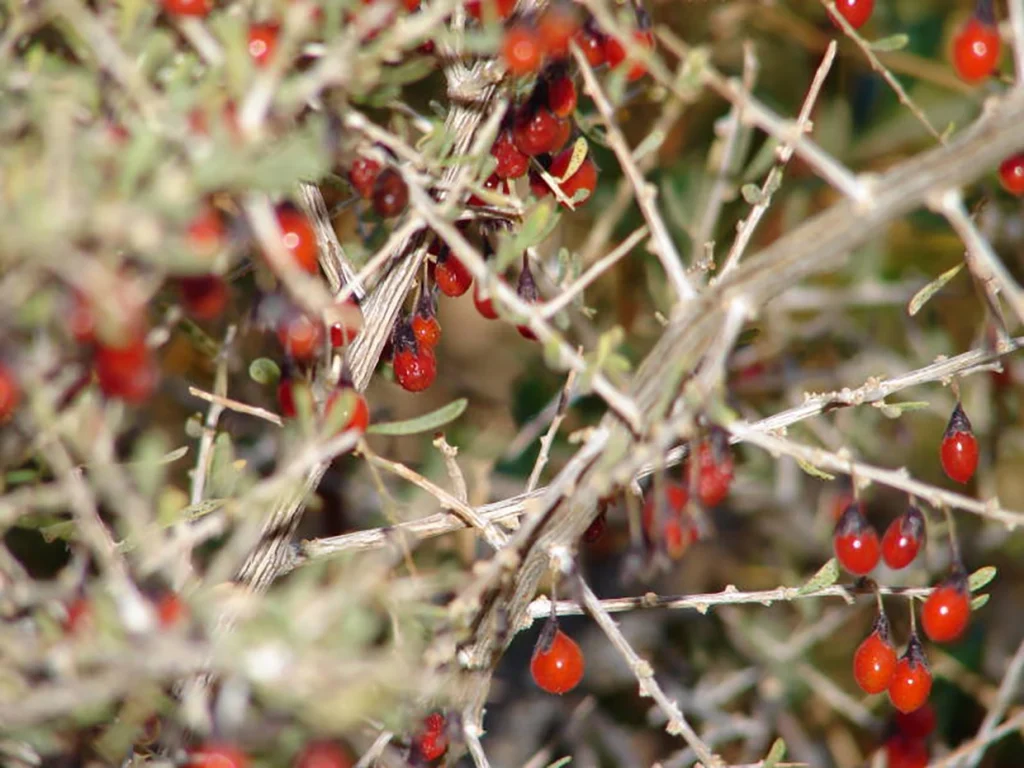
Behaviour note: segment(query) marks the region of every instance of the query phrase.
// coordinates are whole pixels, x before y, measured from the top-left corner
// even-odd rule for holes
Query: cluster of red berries
[[[892,642],[889,623],[884,613],[880,612],[875,622],[872,633],[858,646],[853,659],[853,674],[858,685],[868,694],[876,694],[887,691],[891,702],[896,709],[904,713],[913,712],[926,704],[932,685],[931,672],[919,638],[916,633],[912,633],[902,656],[898,657]]]
[[[530,666],[531,675],[536,685],[546,692],[561,695],[574,689],[582,679],[585,667],[585,660],[582,651],[577,643],[559,629],[557,620],[553,614],[545,623],[533,653]]]
[[[376,159],[366,156],[360,156],[352,164],[348,173],[349,181],[360,196],[371,201],[374,211],[383,218],[396,217],[404,211],[408,203],[408,186],[398,170],[391,166],[384,166]]]
[[[442,758],[447,751],[449,742],[445,717],[440,712],[433,712],[424,719],[422,727],[413,739],[410,751],[410,757],[416,758],[418,762],[432,763]]]
[[[885,743],[885,750],[888,768],[926,768],[929,760],[929,750],[927,740],[936,727],[936,713],[928,703],[909,713],[897,712],[892,719],[889,730],[889,735]]]
[[[178,594],[169,590],[163,590],[154,593],[151,598],[152,606],[156,614],[158,625],[164,629],[170,629],[187,621],[189,617],[188,607]],[[68,602],[64,607],[63,629],[68,634],[79,634],[88,632],[94,627],[95,613],[92,601],[84,595],[79,595]]]
[[[232,744],[215,742],[202,745],[190,751],[187,766],[191,768],[247,768],[251,763],[248,754]],[[292,764],[296,768],[352,768],[354,762],[346,750],[333,741],[315,741],[306,745],[296,756]]]

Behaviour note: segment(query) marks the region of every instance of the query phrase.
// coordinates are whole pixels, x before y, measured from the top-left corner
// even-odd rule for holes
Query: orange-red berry
[[[566,75],[562,75],[551,80],[547,85],[548,105],[553,114],[558,117],[567,118],[574,112],[577,104],[577,94],[576,87],[572,79]]]
[[[859,503],[855,502],[849,505],[835,526],[833,544],[835,555],[841,566],[851,573],[860,576],[869,573],[878,563],[880,556],[880,545],[877,533],[864,516]]]
[[[570,42],[579,28],[579,17],[574,6],[567,2],[553,2],[542,12],[538,21],[538,31],[543,51],[546,56],[555,59],[568,57]]]
[[[188,768],[247,768],[249,760],[245,753],[230,744],[207,744],[190,751],[187,764]]]
[[[727,497],[733,477],[733,460],[726,441],[718,441],[715,445],[710,442],[702,442],[697,452],[698,470],[698,496],[702,504],[706,507],[714,507],[721,503]]]
[[[606,59],[604,45],[604,39],[600,32],[588,26],[584,26],[574,34],[574,40],[585,56],[589,64],[592,68],[596,68],[605,63]]]
[[[516,147],[524,154],[530,157],[550,152],[555,148],[561,132],[561,127],[558,120],[546,107],[534,108],[528,105],[517,115],[513,128],[513,136]]]
[[[248,33],[248,52],[258,66],[265,66],[272,58],[276,49],[280,28],[277,23],[269,22],[251,24]]]
[[[338,434],[352,430],[364,435],[369,425],[370,418],[368,405],[364,396],[351,387],[342,385],[335,389],[328,398],[325,407],[325,412],[333,422],[339,424]]]
[[[406,324],[396,335],[394,346],[393,367],[396,381],[407,391],[418,392],[427,389],[436,378],[436,358],[433,350],[418,343],[411,328]]]
[[[999,61],[1001,44],[999,33],[995,25],[973,16],[964,25],[953,39],[952,58],[954,68],[961,79],[969,83],[976,83],[989,77]]]
[[[881,613],[876,620],[873,631],[858,647],[853,658],[853,670],[855,681],[866,694],[877,694],[888,690],[896,671],[897,659],[896,651],[891,642],[888,621]]]
[[[905,513],[891,522],[883,536],[881,544],[882,557],[888,567],[897,570],[907,567],[916,557],[920,549],[925,534],[925,520],[920,510],[912,504]]]
[[[115,345],[98,345],[95,354],[94,363],[98,381],[101,389],[106,396],[121,399],[128,403],[139,404],[145,401],[153,394],[159,379],[159,371],[151,352],[146,345],[144,334],[140,333],[122,343]]]
[[[912,635],[904,655],[898,660],[894,674],[888,690],[890,701],[899,712],[908,713],[917,710],[927,702],[932,687],[932,676],[920,642],[916,635]]]
[[[212,9],[212,4],[211,0],[163,0],[162,4],[166,12],[173,15],[182,16],[204,17],[209,14]]]
[[[367,157],[358,157],[353,163],[348,172],[349,181],[360,196],[366,199],[372,198],[375,183],[381,171],[381,164],[374,159]]]
[[[330,741],[320,741],[307,744],[296,757],[293,768],[351,768],[354,763],[348,753],[340,746]]]
[[[555,179],[566,198],[578,206],[590,200],[596,186],[598,173],[597,168],[590,156],[586,157],[572,175],[565,179],[561,178],[569,169],[573,154],[573,148],[569,147],[558,153],[553,159],[548,172]],[[544,186],[545,194],[549,194],[550,190],[543,181],[539,182]]]
[[[520,151],[514,141],[511,130],[506,130],[501,132],[492,147],[491,154],[496,158],[495,175],[503,179],[520,178],[527,173],[529,166],[529,157]]]
[[[1024,152],[1013,155],[1001,163],[999,167],[999,175],[1001,184],[1006,191],[1017,196],[1024,196]]]
[[[212,320],[220,316],[227,306],[229,295],[227,284],[219,275],[199,275],[180,278],[178,282],[178,287],[182,303],[187,313],[199,320]]]
[[[435,281],[440,291],[451,298],[463,295],[471,287],[473,280],[469,271],[459,259],[450,253],[446,253],[439,257],[434,274]]]
[[[563,694],[575,688],[583,678],[585,663],[584,656],[578,644],[557,628],[548,642],[543,638],[534,651],[531,661],[531,674],[535,683],[546,692],[554,694]]]
[[[534,73],[539,69],[543,59],[542,44],[536,28],[527,23],[519,23],[511,26],[505,32],[502,47],[502,54],[509,73],[514,76],[523,76]]]
[[[279,206],[276,214],[278,226],[281,231],[282,237],[281,242],[298,267],[310,274],[316,274],[318,270],[318,249],[315,233],[311,224],[306,216],[301,212],[289,206]]]
[[[923,629],[928,638],[934,642],[945,643],[957,640],[966,630],[970,616],[970,597],[966,578],[960,573],[954,573],[951,577],[934,589],[924,603],[921,616]]]
[[[900,734],[896,734],[889,737],[885,745],[887,768],[926,768],[929,761],[929,750],[926,742]]]
[[[609,35],[604,42],[604,57],[610,67],[615,68],[627,60],[627,52],[621,41]],[[649,30],[635,30],[633,39],[639,46],[649,49],[653,49],[655,44],[653,33]],[[642,63],[637,62],[631,64],[627,74],[627,81],[633,82],[643,77],[647,71],[646,66]]]
[[[156,605],[156,609],[159,625],[165,628],[168,628],[179,624],[188,617],[188,610],[184,603],[178,595],[172,592],[167,592],[158,599]]]
[[[21,397],[21,388],[18,380],[11,369],[2,363],[0,363],[0,422],[5,421],[17,408],[20,403]]]
[[[372,201],[374,209],[379,216],[387,218],[396,216],[404,211],[408,203],[408,188],[405,181],[397,170],[390,168],[385,168],[377,177],[374,183]]]
[[[968,483],[977,468],[979,454],[977,441],[973,433],[971,424],[959,401],[951,414],[940,448],[940,458],[943,469],[949,478],[960,483]]]
[[[858,29],[867,23],[873,12],[874,8],[875,0],[835,0],[836,10],[854,29]],[[838,24],[833,17],[833,23]]]
[[[937,722],[935,709],[928,703],[910,713],[897,712],[894,717],[894,724],[900,733],[910,739],[925,739],[935,730]]]

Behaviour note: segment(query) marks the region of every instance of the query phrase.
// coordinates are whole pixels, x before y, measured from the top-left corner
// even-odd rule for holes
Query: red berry
[[[287,314],[280,323],[277,330],[278,339],[287,354],[297,360],[306,361],[315,358],[322,352],[323,342],[323,329],[322,324],[303,313],[295,311]]]
[[[854,502],[849,505],[835,526],[833,538],[833,546],[837,560],[850,573],[860,576],[869,573],[878,563],[880,556],[880,546],[877,533],[863,515],[859,503]]]
[[[487,6],[486,13],[492,17],[496,15],[498,19],[504,19],[509,17],[514,9],[517,0],[468,0],[465,5],[466,11],[473,19],[481,20],[485,14],[484,6]]]
[[[930,704],[926,704],[910,713],[896,713],[894,720],[896,727],[902,735],[910,739],[926,739],[936,728],[936,714],[934,709]]]
[[[316,274],[318,270],[318,249],[314,230],[307,217],[301,212],[289,206],[280,206],[277,211],[277,222],[282,234],[282,243],[291,256],[298,267],[310,274]]]
[[[189,616],[187,608],[178,595],[172,592],[168,592],[161,596],[157,602],[156,608],[159,624],[166,629],[180,623]]]
[[[204,206],[190,223],[187,230],[187,238],[189,246],[198,256],[213,256],[223,247],[225,234],[223,222],[218,211],[211,206]]]
[[[1001,163],[999,169],[1000,180],[1003,187],[1006,191],[1017,196],[1024,196],[1024,151],[1008,158]]]
[[[564,118],[569,117],[575,110],[577,103],[577,93],[575,85],[572,79],[563,75],[552,80],[548,85],[548,105],[550,109],[556,116]]]
[[[201,320],[212,320],[216,318],[223,312],[227,305],[229,296],[227,285],[223,279],[216,275],[199,275],[179,279],[178,284],[182,302],[186,311],[195,318]]]
[[[907,567],[916,557],[922,544],[925,527],[925,520],[919,509],[912,504],[905,513],[891,522],[884,534],[881,543],[882,557],[888,567],[897,570]]]
[[[416,750],[426,762],[431,762],[440,758],[447,752],[448,742],[447,737],[442,733],[427,732],[421,734],[416,738],[415,743]]]
[[[923,629],[928,638],[937,643],[943,643],[955,641],[963,634],[969,622],[970,614],[970,597],[965,577],[959,573],[954,573],[951,577],[934,589],[924,603],[921,616]]]
[[[445,727],[445,717],[439,712],[433,712],[424,718],[424,728],[427,733],[439,733],[443,731]]]
[[[611,68],[617,67],[626,60],[627,54],[624,45],[616,38],[609,36],[604,40],[604,57]],[[649,30],[634,30],[634,41],[642,47],[653,50],[655,43],[653,33]],[[647,72],[645,64],[640,63],[632,63],[627,73],[627,81],[633,82],[643,77]]]
[[[130,403],[137,404],[144,402],[154,393],[159,377],[157,366],[145,342],[145,335],[139,334],[119,345],[101,345],[97,347],[94,362],[100,388],[107,397],[118,398]]]
[[[349,181],[355,189],[363,198],[368,199],[373,195],[374,186],[381,169],[380,163],[370,157],[358,157],[353,163],[348,173]]]
[[[655,493],[648,494],[642,513],[642,524],[648,539],[652,542],[662,542],[669,556],[675,559],[681,558],[691,544],[699,540],[699,533],[691,517],[685,510],[690,497],[685,487],[678,483],[667,483],[663,490],[663,506],[660,533],[655,523],[659,500]]]
[[[279,407],[281,414],[284,418],[295,418],[297,414],[295,391],[296,386],[306,386],[303,384],[298,384],[290,378],[283,378],[278,382],[277,392],[277,396]]]
[[[212,4],[210,0],[163,0],[163,6],[165,11],[173,15],[184,16],[204,17],[209,14],[212,8]]]
[[[978,445],[968,418],[959,401],[953,411],[944,434],[940,449],[940,458],[943,469],[949,478],[960,483],[967,483],[975,472],[978,462]]]
[[[510,130],[505,130],[499,135],[491,149],[491,153],[496,159],[495,175],[502,179],[519,178],[525,175],[529,167],[529,158],[517,148]]]
[[[249,761],[246,755],[236,747],[225,744],[207,744],[190,751],[189,758],[187,764],[188,768],[247,768]]]
[[[15,411],[19,404],[21,399],[21,391],[19,382],[10,369],[2,363],[0,363],[0,422],[4,421]]]
[[[325,405],[325,413],[331,422],[339,425],[337,434],[351,430],[364,434],[369,424],[370,419],[367,401],[362,395],[350,386],[340,386],[331,393]]]
[[[441,328],[435,316],[415,313],[410,323],[417,340],[421,346],[432,348],[438,344],[441,336]]]
[[[249,29],[248,36],[248,50],[253,59],[258,66],[265,66],[272,58],[276,49],[280,28],[278,24],[270,22],[252,24]]]
[[[989,76],[997,64],[1000,57],[1000,36],[994,24],[986,23],[976,17],[971,17],[963,26],[954,38],[952,52],[953,65],[960,78],[969,83],[979,82]]]
[[[548,693],[563,694],[575,688],[583,677],[585,662],[580,646],[560,630],[556,630],[549,643],[539,642],[531,660],[531,674],[535,683]]]
[[[603,535],[607,527],[607,518],[606,513],[602,511],[590,524],[582,536],[584,542],[589,543],[593,543],[599,540]]]
[[[337,302],[325,312],[325,322],[330,323],[329,332],[331,345],[336,348],[350,344],[358,335],[364,324],[364,319],[360,306],[353,296],[343,302]]]
[[[853,671],[856,682],[865,693],[872,694],[880,693],[888,689],[895,673],[897,662],[897,655],[891,641],[888,620],[881,613],[876,620],[874,630],[858,647],[853,658]]]
[[[513,136],[516,147],[524,154],[530,157],[551,152],[556,145],[561,130],[558,120],[547,108],[540,108],[534,109],[527,107],[520,111],[516,118],[513,128]]]
[[[380,172],[374,183],[372,201],[374,209],[379,216],[386,218],[397,216],[405,209],[408,203],[408,188],[403,178],[395,169],[387,168]]]
[[[556,129],[555,138],[549,152],[554,152],[564,147],[569,140],[572,134],[572,121],[567,118],[559,117],[556,121]]]
[[[605,59],[604,41],[603,36],[597,31],[587,27],[583,27],[574,35],[574,40],[585,56],[589,64],[592,68],[596,68],[605,63]]]
[[[65,632],[70,633],[84,632],[90,630],[94,625],[94,618],[92,606],[89,600],[84,597],[77,597],[68,604],[65,609],[66,613],[64,623]]]
[[[568,56],[570,42],[579,28],[579,19],[573,4],[566,2],[556,2],[549,5],[542,13],[538,21],[538,31],[543,52],[548,57],[558,59]]]
[[[888,691],[890,700],[894,707],[901,712],[908,713],[916,710],[925,705],[928,699],[932,684],[932,677],[919,640],[916,635],[912,635],[905,653],[897,662],[896,669]]]
[[[872,14],[874,9],[874,0],[835,0],[836,10],[854,29],[858,29],[866,23]],[[839,26],[837,21],[833,18],[833,23]]]
[[[554,157],[548,172],[558,183],[564,195],[577,206],[581,205],[589,200],[593,194],[597,181],[597,168],[590,156],[587,156],[572,175],[561,181],[562,176],[569,170],[573,155],[573,146],[563,150]],[[577,200],[576,195],[581,191],[586,192],[586,196],[581,195],[581,199]],[[549,191],[545,183],[544,188]]]
[[[320,741],[308,744],[297,756],[294,763],[294,768],[350,768],[353,764],[352,760],[345,750],[333,742]]]
[[[457,257],[448,253],[439,258],[435,268],[434,277],[437,285],[441,292],[450,297],[462,296],[472,285],[472,276],[468,270]]]
[[[523,76],[536,72],[540,67],[543,56],[541,41],[536,29],[531,25],[523,22],[513,25],[505,31],[502,47],[502,53],[507,69],[512,76]]]
[[[483,188],[487,190],[496,190],[501,194],[508,195],[510,190],[508,181],[499,177],[496,173],[492,173],[483,183]],[[482,198],[472,193],[467,201],[468,206],[480,207],[490,204]]]
[[[479,283],[474,291],[474,304],[480,315],[487,319],[492,320],[497,319],[498,315],[494,308],[493,301],[489,294],[481,290]]]
[[[704,442],[700,446],[698,453],[699,470],[698,481],[698,495],[702,504],[706,507],[715,507],[723,501],[728,494],[733,476],[733,460],[727,444],[715,446],[708,442]]]
[[[887,768],[926,768],[929,761],[929,751],[926,743],[919,739],[911,738],[901,734],[890,736],[886,742],[885,747],[887,762]]]
[[[394,354],[393,365],[396,380],[406,391],[417,392],[427,389],[433,382],[436,377],[436,358],[432,349],[420,346],[414,339],[411,343],[399,344]]]

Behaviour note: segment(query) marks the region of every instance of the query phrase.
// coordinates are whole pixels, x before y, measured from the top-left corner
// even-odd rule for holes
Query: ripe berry
[[[689,500],[689,494],[683,485],[674,482],[665,484],[661,499],[654,493],[648,494],[642,513],[642,524],[648,539],[652,542],[663,542],[666,552],[674,559],[680,559],[691,544],[699,540],[699,532],[685,508]],[[655,521],[660,511],[661,531],[658,531]],[[658,509],[659,501],[665,505]]]
[[[513,25],[505,31],[502,47],[502,53],[507,69],[512,76],[523,76],[536,72],[540,67],[543,56],[541,41],[536,29],[530,24],[522,22]]]
[[[294,768],[351,768],[353,762],[345,750],[333,742],[321,741],[307,744],[296,758],[294,764]]]
[[[429,733],[441,733],[445,727],[445,717],[439,712],[433,712],[424,718],[423,726],[425,731]]]
[[[548,83],[548,105],[553,114],[558,117],[567,118],[574,112],[577,104],[577,93],[574,81],[569,77],[564,75],[555,78]]]
[[[538,31],[543,52],[547,57],[558,59],[568,56],[570,42],[579,28],[579,19],[574,7],[570,2],[556,2],[549,5],[542,13],[538,21]]]
[[[597,180],[597,168],[590,156],[586,156],[575,172],[563,181],[562,178],[569,169],[572,161],[574,148],[570,147],[563,150],[554,157],[548,173],[557,181],[564,195],[577,206],[581,205],[590,199],[596,186]],[[577,193],[586,192],[586,196],[580,195],[581,199],[577,199]],[[545,183],[545,190],[550,191]]]
[[[955,641],[962,635],[968,624],[970,616],[970,597],[966,577],[961,573],[955,572],[948,579],[934,589],[926,600],[922,609],[922,626],[927,637],[935,642],[942,643]]]
[[[616,68],[626,60],[627,54],[624,46],[616,37],[608,36],[604,42],[604,57],[610,67]],[[654,36],[652,31],[639,29],[634,31],[634,41],[643,48],[653,49],[655,45]],[[627,81],[633,82],[643,77],[647,73],[646,66],[642,63],[632,63],[627,73]]]
[[[280,28],[278,24],[270,22],[251,24],[248,33],[248,50],[257,66],[265,66],[273,57],[277,44]]]
[[[101,345],[97,347],[94,360],[95,368],[100,388],[106,396],[121,399],[128,403],[137,404],[144,402],[154,393],[159,377],[157,366],[145,342],[145,336],[141,333],[119,345]]]
[[[229,296],[226,282],[220,277],[216,275],[201,275],[181,278],[178,282],[178,287],[185,310],[193,317],[200,320],[212,320],[216,318],[223,312],[227,305]]]
[[[353,295],[343,302],[337,302],[325,312],[325,322],[330,323],[329,332],[331,345],[336,348],[350,344],[358,335],[364,324],[363,314],[357,301]]]
[[[478,283],[474,291],[474,304],[480,315],[487,319],[492,320],[497,319],[498,315],[494,307],[492,299],[489,293],[482,289]]]
[[[418,343],[411,328],[407,324],[399,330],[394,340],[394,348],[393,367],[396,380],[407,391],[416,392],[424,390],[430,386],[436,377],[436,360],[433,350]]]
[[[417,308],[411,319],[410,324],[418,343],[422,346],[433,349],[439,343],[441,336],[441,328],[437,319],[432,299],[425,293],[418,304]]]
[[[178,595],[172,592],[167,592],[158,599],[156,606],[156,610],[159,623],[161,627],[168,628],[177,625],[187,618],[188,614],[187,608]]]
[[[505,130],[499,135],[491,149],[491,153],[496,159],[495,175],[502,179],[519,178],[525,175],[529,167],[529,157],[524,154],[517,148],[511,130]]]
[[[295,397],[296,387],[305,387],[305,384],[297,382],[290,378],[282,378],[279,382],[277,388],[277,396],[279,407],[281,414],[284,418],[295,418],[297,414],[296,400]]]
[[[370,421],[369,411],[366,399],[351,386],[342,385],[335,389],[329,396],[325,406],[325,414],[332,424],[338,424],[337,434],[351,430],[357,431],[360,435],[365,433]]]
[[[917,556],[924,536],[925,522],[923,515],[916,506],[911,505],[905,513],[891,522],[884,534],[881,543],[882,557],[888,567],[897,570],[907,567]]]
[[[890,638],[889,624],[884,614],[879,614],[871,634],[858,646],[853,659],[853,671],[856,682],[865,693],[874,694],[880,693],[888,689],[895,673],[897,662],[896,652]]]
[[[1003,187],[1006,191],[1017,196],[1024,196],[1024,151],[1008,158],[1001,163],[999,169],[1000,180]]]
[[[492,173],[482,184],[483,188],[487,190],[496,191],[500,194],[508,195],[510,191],[510,187],[508,181],[499,177],[496,173]],[[480,207],[491,204],[475,194],[471,194],[467,201],[468,206]]]
[[[599,540],[603,535],[607,527],[607,518],[606,514],[603,510],[590,524],[582,536],[584,542],[589,543],[593,543]]]
[[[278,326],[277,331],[278,338],[286,353],[296,360],[307,361],[315,358],[322,352],[323,340],[323,328],[321,323],[298,311],[287,313]]]
[[[574,40],[585,56],[589,64],[592,68],[596,68],[605,63],[604,39],[600,32],[588,26],[584,26],[574,35]]]
[[[166,12],[173,15],[184,16],[204,17],[209,14],[212,8],[212,4],[210,0],[163,0],[163,6]]]
[[[395,170],[391,168],[386,168],[378,175],[374,184],[372,201],[374,209],[379,216],[387,218],[397,216],[404,210],[408,203],[408,188],[402,176]]]
[[[545,107],[533,109],[527,106],[517,115],[513,128],[513,136],[516,147],[524,154],[530,157],[550,152],[554,148],[559,137],[560,126],[555,116]]]
[[[240,750],[233,746],[226,744],[207,744],[190,751],[189,758],[187,764],[190,768],[247,768],[249,761],[246,755]]]
[[[698,450],[698,496],[702,504],[706,507],[715,507],[723,501],[728,494],[733,476],[733,461],[727,441],[716,439],[716,445],[709,442],[702,443]]]
[[[0,362],[0,422],[5,421],[16,409],[20,402],[21,396],[21,392],[20,385],[13,373],[6,365]]]
[[[425,761],[430,762],[437,760],[443,756],[447,750],[448,742],[446,735],[442,733],[429,732],[425,732],[416,737],[415,743],[415,748],[418,753]]]
[[[549,693],[563,694],[575,688],[583,677],[585,662],[580,646],[560,630],[555,629],[553,636],[548,639],[543,636],[550,633],[545,631],[532,656],[530,668],[534,682],[542,689]]]
[[[437,262],[434,274],[435,281],[441,292],[450,297],[462,296],[472,285],[472,276],[468,270],[457,257],[448,253],[441,256]]]
[[[995,25],[973,15],[963,26],[954,38],[952,52],[953,65],[960,78],[969,83],[979,82],[991,74],[1000,57],[1000,37]]]
[[[835,0],[837,12],[855,29],[859,29],[868,21],[874,10],[874,0]],[[833,18],[833,23],[839,26],[838,22]]]
[[[515,7],[517,0],[470,0],[464,5],[468,15],[477,20],[481,20],[485,14],[484,5],[488,6],[486,12],[491,17],[495,16],[499,19],[504,19],[510,16]]]
[[[517,286],[517,295],[524,301],[531,304],[536,303],[539,299],[539,295],[533,275],[528,263],[524,256],[524,262]],[[517,329],[521,336],[529,340],[536,340],[536,335],[527,324],[519,324]]]
[[[223,222],[218,211],[211,206],[204,206],[190,223],[187,229],[187,242],[192,251],[199,256],[213,256],[223,247],[225,234]]]
[[[835,526],[833,541],[834,552],[839,563],[852,574],[860,576],[869,573],[878,563],[880,556],[880,547],[877,533],[863,515],[859,503],[855,502],[849,505]]]
[[[380,163],[370,157],[358,157],[353,163],[348,173],[349,180],[356,191],[365,199],[369,199],[373,194],[374,186],[381,169]]]
[[[63,624],[65,630],[68,634],[87,631],[94,626],[94,618],[92,605],[88,599],[84,597],[77,597],[70,602],[65,608],[65,618]]]
[[[904,655],[898,660],[895,672],[888,691],[890,700],[894,707],[901,712],[908,713],[917,710],[927,702],[932,684],[932,676],[919,639],[916,634],[911,637]]]
[[[926,739],[936,728],[936,714],[934,709],[930,704],[926,704],[910,713],[895,713],[894,722],[900,734],[910,739]]]
[[[927,744],[923,740],[911,738],[901,734],[897,734],[889,737],[885,745],[887,768],[926,768],[929,761],[929,752]]]
[[[958,402],[952,413],[943,437],[940,449],[940,458],[943,469],[949,478],[960,483],[967,483],[975,472],[978,462],[978,445],[968,418]]]
[[[301,212],[290,206],[279,206],[276,214],[278,225],[282,234],[282,243],[291,256],[298,267],[310,274],[316,274],[318,269],[318,249],[314,230],[307,217]]]

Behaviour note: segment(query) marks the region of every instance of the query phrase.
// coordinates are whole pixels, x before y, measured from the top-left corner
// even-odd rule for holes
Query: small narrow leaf
[[[823,565],[811,579],[798,589],[798,594],[803,595],[831,586],[837,582],[840,573],[837,560],[832,558]]]
[[[913,316],[917,314],[923,306],[928,301],[963,269],[964,263],[962,262],[955,267],[941,274],[941,275],[918,291],[911,299],[907,309],[908,315]]]
[[[466,409],[469,401],[465,398],[460,398],[434,411],[409,420],[373,424],[367,429],[368,433],[395,436],[416,434],[435,430],[457,419]]]
[[[975,592],[987,586],[997,575],[997,568],[993,566],[985,566],[980,568],[970,575],[968,583],[971,592]]]
[[[904,412],[922,410],[929,407],[930,403],[923,401],[910,401],[899,403],[887,403],[877,404],[877,406],[886,417],[893,419],[899,418]]]
[[[901,50],[906,47],[909,41],[909,36],[903,33],[899,33],[887,37],[881,38],[870,43],[870,48],[875,51],[882,52],[889,52]]]
[[[572,756],[566,756],[561,758],[550,764],[547,768],[563,768],[568,765],[572,762]]]
[[[249,375],[252,380],[259,384],[266,386],[272,385],[277,383],[281,377],[281,370],[275,361],[265,357],[253,359],[249,366]]]
[[[830,481],[835,479],[835,476],[817,467],[802,459],[797,459],[797,463],[804,472],[814,477],[821,479]]]
[[[773,768],[786,756],[786,744],[783,738],[777,738],[774,742],[767,755],[764,759],[762,764],[762,768]]]
[[[744,184],[741,189],[741,193],[744,199],[748,204],[753,205],[762,204],[765,200],[765,196],[757,185],[753,184]]]
[[[975,611],[986,605],[990,598],[990,594],[986,593],[977,596],[972,599],[971,604],[971,610]]]

